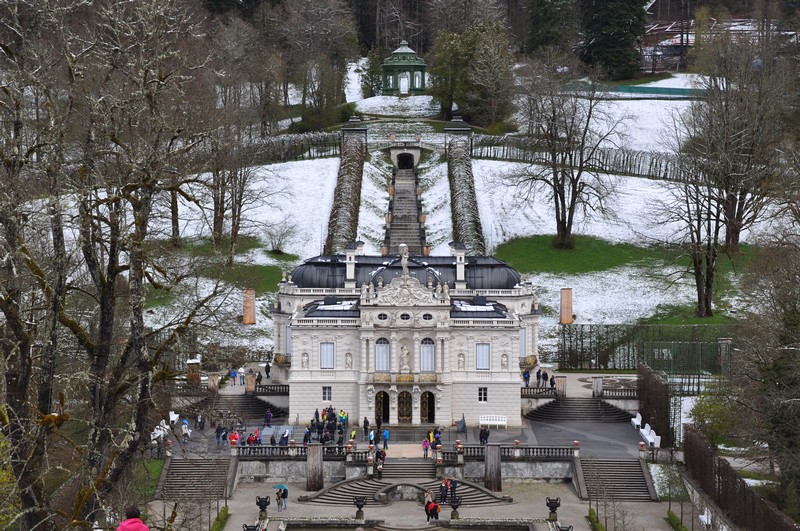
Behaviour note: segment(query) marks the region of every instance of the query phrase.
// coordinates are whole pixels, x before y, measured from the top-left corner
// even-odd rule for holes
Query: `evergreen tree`
[[[506,33],[497,22],[489,21],[479,23],[462,34],[442,33],[437,37],[428,70],[432,79],[432,85],[429,91],[440,104],[443,118],[451,119],[454,104],[458,106],[462,115],[468,120],[480,125],[487,125],[504,119],[510,111],[513,92],[513,57],[510,51]]]
[[[601,67],[606,78],[614,80],[632,77],[639,69],[640,52],[637,48],[637,41],[644,33],[645,13],[642,0],[583,0],[583,24],[584,38],[582,50],[584,61],[588,64]]]
[[[361,86],[363,98],[367,98],[381,95],[382,91],[382,58],[378,49],[373,47],[368,54],[366,63],[361,73]]]
[[[571,46],[576,36],[576,23],[573,0],[528,0],[527,7],[527,32],[525,42],[525,51],[532,52],[544,47],[553,47],[562,48]]]

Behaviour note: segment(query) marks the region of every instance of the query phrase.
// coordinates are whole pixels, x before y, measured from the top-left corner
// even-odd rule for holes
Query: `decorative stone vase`
[[[443,458],[439,455],[436,460],[437,465],[439,465],[443,464]]]
[[[456,447],[457,449],[457,453],[463,455],[464,451],[464,445],[459,443]]]
[[[515,447],[519,447],[521,445],[521,441],[515,439],[514,442]]]
[[[296,441],[294,439],[290,439],[289,442],[290,447],[295,447],[296,445]]]
[[[371,453],[374,452],[374,448],[375,448],[374,444],[370,444],[369,446],[369,450]]]
[[[353,444],[351,443],[346,446],[346,453],[350,454],[353,450]]]

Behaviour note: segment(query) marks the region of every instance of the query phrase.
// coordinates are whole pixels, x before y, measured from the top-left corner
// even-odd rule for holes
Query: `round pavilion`
[[[385,59],[382,65],[383,79],[382,95],[423,95],[426,91],[425,75],[426,65],[423,59],[417,55],[415,51],[408,47],[406,40],[400,42],[400,47],[393,51],[391,56]]]

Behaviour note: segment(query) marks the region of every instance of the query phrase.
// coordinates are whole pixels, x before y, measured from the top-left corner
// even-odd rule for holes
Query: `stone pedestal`
[[[243,324],[248,325],[252,325],[256,323],[255,310],[255,290],[251,288],[244,289],[243,319]]]
[[[213,373],[208,375],[208,391],[216,394],[219,390],[219,382],[220,378],[219,374]]]
[[[186,376],[187,382],[190,382],[194,384],[199,385],[200,381],[200,363],[196,361],[186,362]]]
[[[245,394],[251,394],[255,393],[256,379],[256,375],[252,371],[248,371],[245,377]]]
[[[500,444],[489,444],[485,446],[485,470],[484,487],[494,492],[502,492],[501,452]]]
[[[308,444],[307,451],[307,474],[306,491],[318,491],[324,488],[323,448],[321,444],[317,443]]]

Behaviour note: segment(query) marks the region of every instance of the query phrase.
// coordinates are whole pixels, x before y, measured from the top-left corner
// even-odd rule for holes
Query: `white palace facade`
[[[281,282],[273,313],[275,328],[274,364],[288,372],[290,419],[308,422],[316,409],[330,406],[347,411],[351,422],[381,418],[382,423],[447,426],[463,417],[471,427],[477,425],[479,415],[506,415],[509,426],[521,426],[520,398],[521,368],[536,363],[539,308],[531,285],[521,283],[519,274],[504,262],[487,256],[467,256],[463,244],[451,243],[451,256],[409,257],[403,245],[399,256],[369,256],[362,254],[363,242],[350,244],[343,255],[315,257],[295,268],[290,276]]]

